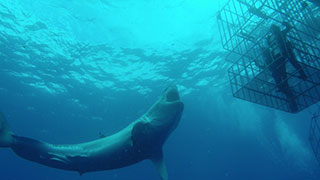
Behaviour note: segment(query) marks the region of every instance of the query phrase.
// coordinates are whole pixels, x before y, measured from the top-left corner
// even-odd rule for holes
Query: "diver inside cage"
[[[285,95],[287,101],[291,112],[296,112],[298,111],[298,107],[296,102],[294,96],[293,90],[290,88],[286,71],[286,63],[284,58],[273,59],[270,48],[266,47],[261,47],[261,52],[263,61],[264,61],[266,66],[271,73],[273,80],[274,78],[274,80],[279,93],[280,92]]]
[[[285,22],[282,24],[287,27],[283,30],[282,31],[278,25],[272,24],[270,28],[270,34],[267,38],[267,44],[270,49],[271,53],[271,55],[276,64],[277,61],[284,62],[289,61],[298,72],[300,74],[300,78],[306,81],[307,77],[301,66],[298,61],[293,51],[293,47],[291,43],[287,38],[287,34],[289,33],[292,28],[292,27],[289,23]]]
[[[287,38],[287,33],[293,28],[287,23],[283,23],[287,28],[281,31],[280,27],[274,24],[271,25],[270,30],[270,34],[267,36],[265,45],[260,47],[261,53],[261,60],[263,61],[264,67],[262,68],[267,68],[271,73],[274,80],[277,88],[279,92],[283,93],[286,97],[287,101],[289,104],[290,111],[294,113],[298,111],[298,107],[294,97],[294,90],[290,87],[286,70],[286,62],[290,62],[293,66],[299,73],[301,79],[306,80],[307,77],[301,66],[298,61],[293,51],[292,45]]]

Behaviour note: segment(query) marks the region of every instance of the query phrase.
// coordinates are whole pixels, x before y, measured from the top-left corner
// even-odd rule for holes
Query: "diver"
[[[282,23],[286,26],[286,29],[281,31],[279,26],[272,24],[270,28],[270,35],[266,38],[267,43],[267,47],[261,47],[262,58],[270,71],[272,76],[279,91],[285,95],[287,100],[289,104],[290,111],[294,113],[298,111],[298,107],[296,102],[294,96],[293,90],[290,88],[287,75],[286,68],[286,61],[289,61],[299,72],[301,80],[302,79],[306,81],[307,77],[295,56],[291,43],[287,40],[286,35],[292,28],[287,22]]]
[[[273,59],[270,48],[266,47],[261,47],[260,50],[261,50],[262,58],[265,64],[264,68],[265,67],[267,67],[271,73],[271,75],[273,78],[275,82],[277,88],[279,92],[283,93],[286,97],[287,102],[288,100],[290,111],[292,112],[296,112],[298,111],[298,107],[294,99],[294,95],[293,92],[289,86],[287,74],[284,60],[279,58],[275,60]]]
[[[271,35],[267,37],[267,42],[269,47],[271,51],[271,55],[273,59],[273,60],[278,61],[285,64],[286,60],[288,60],[299,73],[301,79],[305,80],[308,78],[307,77],[301,66],[298,61],[293,51],[293,47],[290,41],[289,42],[287,38],[287,34],[292,28],[292,26],[288,23],[283,21],[283,25],[287,28],[281,31],[280,27],[274,24],[271,25],[270,29]]]

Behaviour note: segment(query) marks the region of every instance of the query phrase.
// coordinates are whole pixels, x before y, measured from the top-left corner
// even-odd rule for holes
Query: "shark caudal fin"
[[[0,147],[10,147],[13,141],[13,137],[12,136],[13,134],[10,129],[5,119],[4,115],[0,112]]]

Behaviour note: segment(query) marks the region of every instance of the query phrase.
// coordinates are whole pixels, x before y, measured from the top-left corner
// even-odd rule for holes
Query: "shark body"
[[[162,147],[168,137],[177,126],[181,118],[184,106],[180,99],[176,86],[169,86],[159,99],[148,111],[135,121],[122,130],[115,134],[89,142],[78,144],[57,145],[48,143],[25,137],[15,135],[10,129],[3,115],[0,115],[0,147],[4,147],[11,148],[16,154],[25,159],[51,167],[65,170],[76,171],[81,174],[89,172],[115,169],[129,166],[144,160],[150,159],[156,167],[162,179],[167,180],[168,176],[165,164],[163,161],[163,156]]]

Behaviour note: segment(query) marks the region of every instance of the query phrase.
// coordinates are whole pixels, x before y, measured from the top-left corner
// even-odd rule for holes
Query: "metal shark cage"
[[[319,111],[312,117],[311,122],[309,138],[312,149],[319,164],[320,166],[320,111]]]
[[[315,10],[316,7],[307,1],[291,0],[230,0],[219,12],[217,16],[222,45],[228,52],[226,60],[232,64],[228,71],[229,79],[231,85],[233,96],[248,101],[291,113],[298,112],[320,101],[320,40],[318,37],[320,26],[317,26]],[[263,60],[263,54],[262,47],[264,47],[266,38],[270,35],[270,27],[273,23],[283,29],[286,27],[285,22],[291,25],[292,28],[287,35],[287,39],[290,43],[299,65],[305,73],[308,78],[302,79],[299,75],[298,70],[294,68],[287,58],[283,62],[286,68],[286,80],[290,86],[293,96],[289,99],[284,93],[279,91],[278,86],[273,77],[269,67],[277,65],[272,63],[266,64]],[[297,104],[297,108],[294,112],[289,104],[293,101]]]

